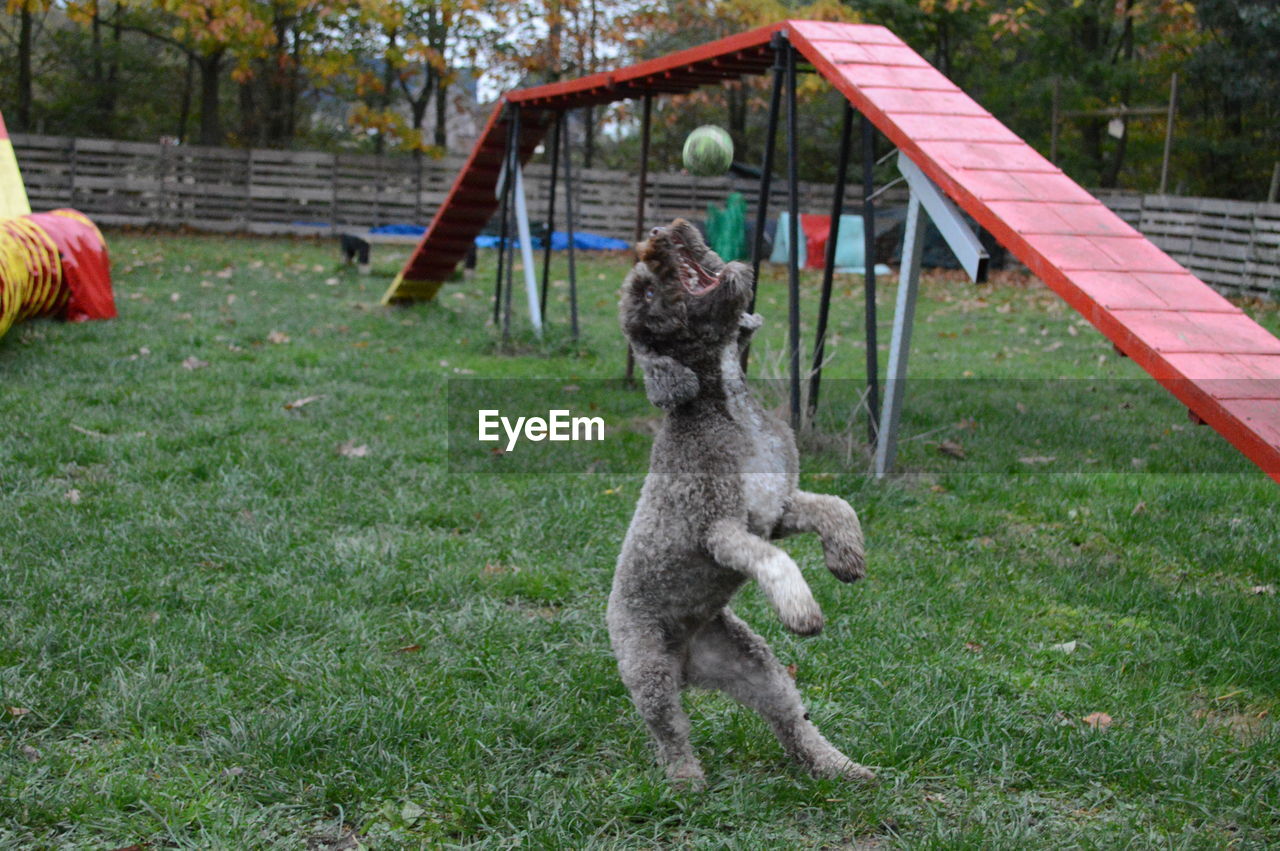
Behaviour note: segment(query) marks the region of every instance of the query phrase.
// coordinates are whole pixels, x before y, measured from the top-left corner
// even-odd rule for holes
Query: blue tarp
[[[625,241],[585,232],[574,232],[574,247],[579,250],[626,250],[630,248],[630,244]],[[568,237],[566,233],[559,231],[554,231],[551,238],[551,246],[553,250],[566,250],[568,246]],[[482,235],[475,238],[475,244],[479,247],[494,247],[499,245],[501,241],[500,236]],[[544,243],[541,239],[533,238],[532,242],[533,248],[542,248]],[[514,246],[519,247],[519,240],[512,240]]]
[[[421,236],[426,230],[426,226],[411,224],[389,224],[368,229],[371,234],[397,235],[412,236]]]

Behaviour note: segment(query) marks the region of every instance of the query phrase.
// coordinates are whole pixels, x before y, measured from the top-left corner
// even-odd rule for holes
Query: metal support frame
[[[799,430],[801,423],[800,334],[799,244],[798,154],[797,111],[796,89],[797,85],[796,52],[789,42],[786,49],[787,89],[787,108],[789,237],[788,254],[788,307],[789,329],[790,419],[793,430]]]
[[[557,112],[549,154],[551,168],[549,180],[549,192],[547,212],[547,235],[544,247],[541,277],[540,308],[541,313],[545,318],[547,301],[550,263],[554,230],[556,193],[557,189],[561,131],[565,113]]]
[[[748,312],[754,311],[761,262],[763,253],[764,235],[770,197],[780,103],[786,68],[786,58],[783,52],[791,47],[782,33],[775,33],[770,46],[774,50],[773,81],[764,146],[752,252],[752,295]],[[747,352],[743,352],[743,369],[746,365]]]
[[[644,93],[642,109],[641,146],[636,215],[633,244],[638,245],[643,237],[645,209],[647,204],[648,170],[651,129],[652,102],[653,98],[652,93]],[[634,352],[628,343],[624,380],[629,384],[633,382],[635,363]]]
[[[516,220],[531,324],[537,336],[542,337],[542,323],[532,241],[523,176],[523,168],[516,156],[513,163],[515,180],[514,184]]]
[[[985,278],[987,263],[986,253],[960,211],[904,154],[899,153],[898,166],[911,189],[908,209],[885,388],[884,406],[880,413],[878,435],[875,445],[874,472],[878,478],[891,472],[896,455],[897,433],[903,401],[927,221],[925,215],[932,220],[965,269],[975,281]]]
[[[876,147],[875,126],[864,113],[861,119],[861,130],[863,154],[863,202],[862,207],[864,234],[864,328],[866,347],[866,368],[868,419],[868,441],[874,445],[876,441],[880,407],[876,302],[874,176],[876,161]]]
[[[512,105],[509,120],[509,144],[506,152],[507,162],[504,174],[504,192],[513,197],[516,183],[515,176],[518,160],[521,111],[519,105]],[[509,337],[512,309],[514,258],[513,246],[509,246],[509,238],[510,232],[504,216],[502,250],[506,257],[502,323],[502,335],[504,339]],[[508,209],[513,205],[508,202]]]
[[[504,263],[506,258],[509,214],[509,193],[512,181],[507,179],[510,162],[510,152],[513,146],[513,138],[514,126],[512,116],[509,111],[507,118],[508,123],[507,142],[504,152],[503,163],[496,192],[500,199],[500,237],[495,280],[493,319],[495,326],[500,322],[503,296],[503,285]]]
[[[574,216],[574,204],[571,153],[571,128],[569,122],[569,112],[564,114],[565,126],[563,135],[564,176],[565,186],[567,247],[571,326],[571,336],[574,341],[579,340],[579,325],[577,291]]]
[[[843,215],[846,183],[854,111],[852,105],[846,101],[843,116],[830,226],[827,240],[824,269],[807,402],[808,417],[811,421],[816,410],[819,394],[822,366],[825,355],[825,338],[828,321],[841,219]]]

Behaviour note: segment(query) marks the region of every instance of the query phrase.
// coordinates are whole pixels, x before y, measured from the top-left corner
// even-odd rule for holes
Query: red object
[[[774,60],[770,40],[775,32],[784,32],[798,52],[952,199],[1118,347],[1274,479],[1280,483],[1280,342],[1147,240],[1008,129],[893,34],[881,26],[805,21],[786,21],[619,70],[508,93],[504,102],[521,105],[520,160],[526,162],[558,110],[658,93],[687,92],[708,83],[766,72]],[[501,102],[401,276],[406,280],[445,280],[499,204],[494,193],[508,130]]]
[[[823,269],[825,264],[825,253],[827,239],[830,233],[830,216],[817,214],[800,214],[800,224],[805,241],[806,249],[806,257],[805,268],[812,269]]]
[[[105,242],[99,230],[87,217],[75,210],[60,209],[49,212],[32,214],[29,218],[43,229],[52,239],[57,247],[63,274],[63,283],[70,295],[61,317],[69,321],[84,321],[94,319],[109,319],[117,316],[111,284],[109,258]]]

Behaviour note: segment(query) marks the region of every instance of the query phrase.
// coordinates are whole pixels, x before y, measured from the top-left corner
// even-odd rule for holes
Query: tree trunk
[[[196,61],[194,56],[188,55],[180,106],[177,133],[179,144],[185,144],[187,140],[187,131],[190,114]]]
[[[220,146],[223,142],[219,99],[223,52],[219,51],[213,54],[197,58],[201,80],[200,144],[208,146]]]
[[[24,4],[19,13],[20,22],[18,52],[19,68],[18,67],[16,130],[27,132],[31,131],[32,88],[32,59],[34,20],[31,11]]]
[[[447,148],[448,82],[444,74],[438,74],[436,82],[434,144],[442,149]]]

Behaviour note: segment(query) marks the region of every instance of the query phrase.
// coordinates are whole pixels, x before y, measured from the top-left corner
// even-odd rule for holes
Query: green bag
[[[741,193],[734,192],[727,197],[723,208],[718,208],[714,203],[708,205],[706,231],[708,245],[725,261],[748,259],[746,240],[746,205],[744,197]]]

